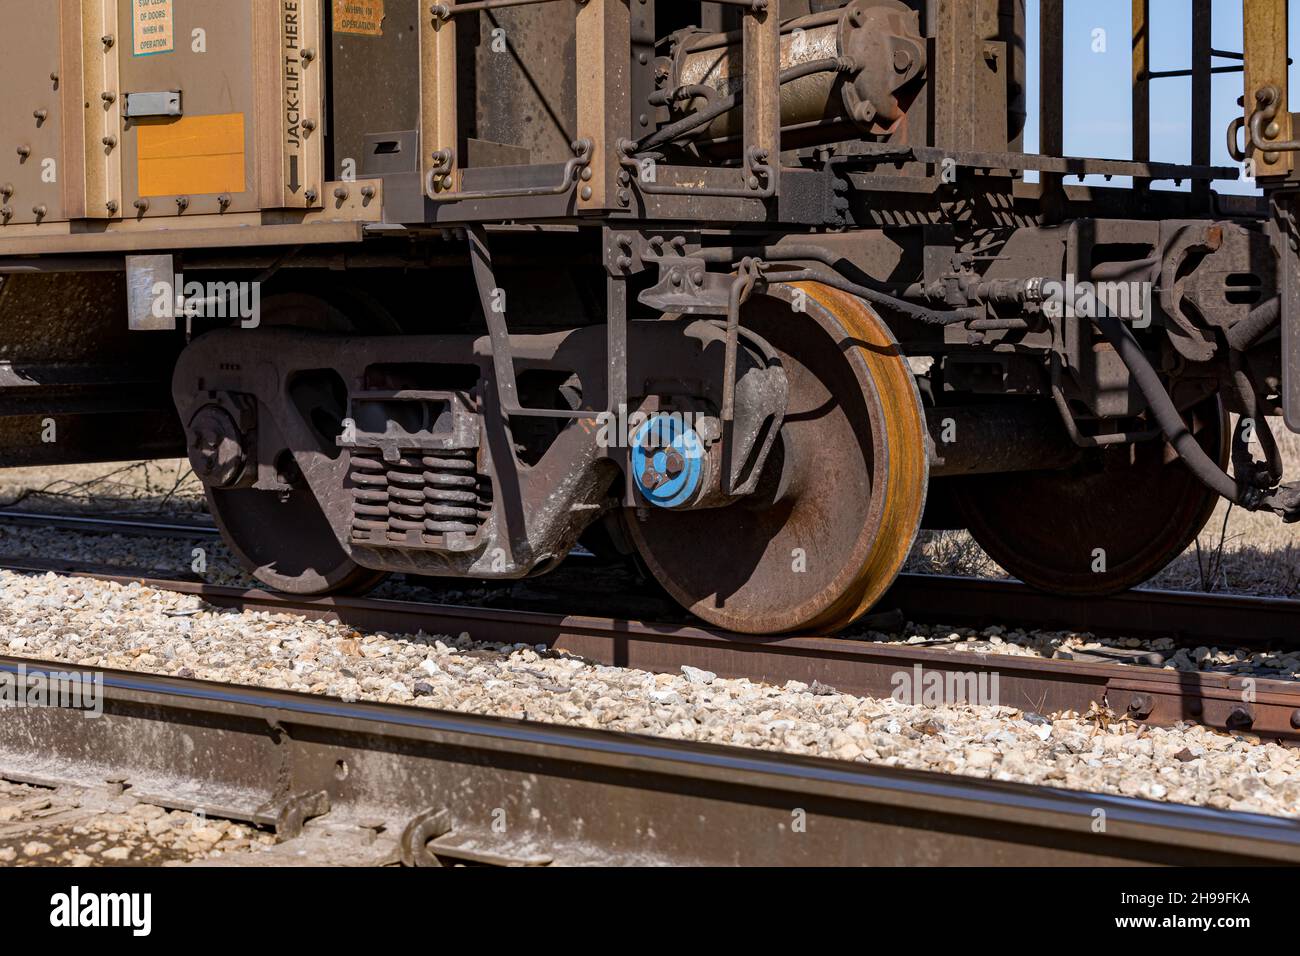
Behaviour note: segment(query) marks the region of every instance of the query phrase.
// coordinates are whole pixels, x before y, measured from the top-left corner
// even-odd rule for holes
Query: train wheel
[[[206,493],[209,510],[226,543],[255,578],[275,590],[304,595],[362,594],[380,583],[387,574],[357,565],[339,544],[319,504],[305,486],[286,495],[254,489],[219,489],[208,487]],[[319,297],[302,294],[286,294],[270,298],[262,307],[261,325],[307,328],[340,333],[359,331],[352,317],[361,306],[344,313]],[[313,402],[318,414],[339,419],[340,425],[347,412],[338,397],[323,389]],[[364,327],[387,329],[385,317],[377,316]]]
[[[1214,510],[1219,497],[1197,480],[1163,440],[1099,449],[1078,465],[1062,471],[999,474],[962,479],[952,482],[957,505],[975,541],[1007,572],[1040,590],[1071,595],[1103,595],[1129,589],[1153,577],[1195,540]],[[1230,458],[1230,424],[1218,397],[1204,401],[1185,415],[1189,427],[1210,457],[1226,468]]]
[[[844,627],[874,604],[894,580],[913,544],[924,506],[928,471],[923,414],[914,379],[888,327],[861,300],[814,282],[793,286],[775,285],[746,304],[742,322],[775,349],[789,382],[789,400],[784,423],[756,494],[724,508],[676,511],[652,507],[628,518],[629,536],[650,571],[677,601],[711,625],[747,633],[779,633],[803,628],[830,632]],[[797,296],[804,303],[803,315],[791,310]]]

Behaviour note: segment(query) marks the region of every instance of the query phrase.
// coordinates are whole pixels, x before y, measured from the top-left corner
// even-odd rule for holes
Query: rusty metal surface
[[[394,863],[437,865],[465,860],[503,865],[660,864],[694,865],[1251,864],[1300,862],[1300,829],[1293,821],[1114,797],[483,717],[372,704],[112,671],[95,671],[103,678],[104,717],[92,722],[73,710],[21,709],[0,722],[0,776],[27,783],[100,782],[110,775],[142,800],[275,827],[282,839],[293,839],[310,818],[402,835]],[[43,670],[39,663],[0,658],[0,671]],[[1097,810],[1106,812],[1106,833],[1092,832]]]
[[[1021,580],[1060,593],[1095,594],[1114,593],[1147,581],[1185,549],[1209,519],[1218,500],[1168,449],[1162,440],[1088,450],[1084,459],[1072,469],[975,477],[953,483],[952,490],[973,537],[1000,565]],[[1227,415],[1215,398],[1188,415],[1191,430],[1209,455],[1226,465],[1229,434]]]
[[[858,300],[816,282],[772,287],[767,295],[752,298],[742,314],[744,325],[774,348],[791,386],[780,448],[780,472],[753,500],[714,510],[629,514],[630,536],[653,574],[677,600],[710,624],[738,631],[771,633],[809,628],[836,630],[847,625],[878,598],[899,571],[918,529],[925,498],[927,466],[920,400],[898,346],[878,316]],[[790,322],[791,306],[802,294],[810,327]]]

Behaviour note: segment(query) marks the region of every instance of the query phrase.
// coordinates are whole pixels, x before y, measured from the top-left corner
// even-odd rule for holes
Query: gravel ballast
[[[574,656],[525,645],[477,644],[468,633],[454,637],[360,632],[346,625],[264,613],[238,613],[213,609],[194,597],[132,585],[0,571],[0,650],[15,656],[300,691],[349,699],[386,702],[820,756],[1277,815],[1300,815],[1300,752],[1247,735],[1227,736],[1196,726],[1148,729],[1102,713],[1039,715],[1004,706],[924,706],[850,696],[793,682],[779,688],[688,669],[675,675],[593,665]]]

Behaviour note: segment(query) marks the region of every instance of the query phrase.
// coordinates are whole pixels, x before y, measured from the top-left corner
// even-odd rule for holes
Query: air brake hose
[[[1129,370],[1157,423],[1168,441],[1197,479],[1223,497],[1252,511],[1259,508],[1263,493],[1260,489],[1242,488],[1210,458],[1193,436],[1153,367],[1129,328],[1113,316],[1094,316],[1093,320]]]
[[[1246,351],[1251,347],[1271,328],[1277,323],[1280,315],[1280,296],[1274,296],[1251,310],[1245,319],[1232,326],[1225,335],[1232,351]]]

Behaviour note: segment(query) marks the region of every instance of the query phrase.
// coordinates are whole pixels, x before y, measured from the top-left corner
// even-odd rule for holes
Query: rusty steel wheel
[[[928,469],[921,404],[913,377],[888,327],[859,299],[815,282],[775,286],[745,305],[742,323],[773,347],[789,380],[789,403],[784,423],[755,494],[725,508],[678,511],[656,508],[628,518],[629,535],[648,569],[677,601],[711,625],[746,633],[778,633],[806,629],[830,632],[846,626],[874,604],[895,579],[915,539],[925,499]],[[807,295],[804,314],[791,310],[797,289]]]
[[[353,561],[338,542],[322,509],[305,484],[284,498],[277,492],[248,489],[205,489],[209,510],[226,543],[252,575],[272,589],[300,595],[364,594],[385,579],[387,573],[366,568]],[[353,304],[346,314],[319,297],[302,294],[284,294],[269,299],[262,306],[261,325],[290,326],[342,333],[358,330],[352,317],[362,307]],[[312,400],[317,413],[341,422],[347,409],[324,388]],[[376,318],[380,329],[386,328],[382,317]]]
[[[960,479],[951,483],[956,505],[974,539],[1006,572],[1043,591],[1082,596],[1112,594],[1138,585],[1157,574],[1194,541],[1211,516],[1219,497],[1197,480],[1163,440],[1091,451],[1079,465],[1060,471],[999,474]],[[1187,424],[1207,454],[1226,469],[1231,456],[1229,417],[1216,396],[1186,412]],[[1098,548],[1104,551],[1104,571],[1100,569]]]

